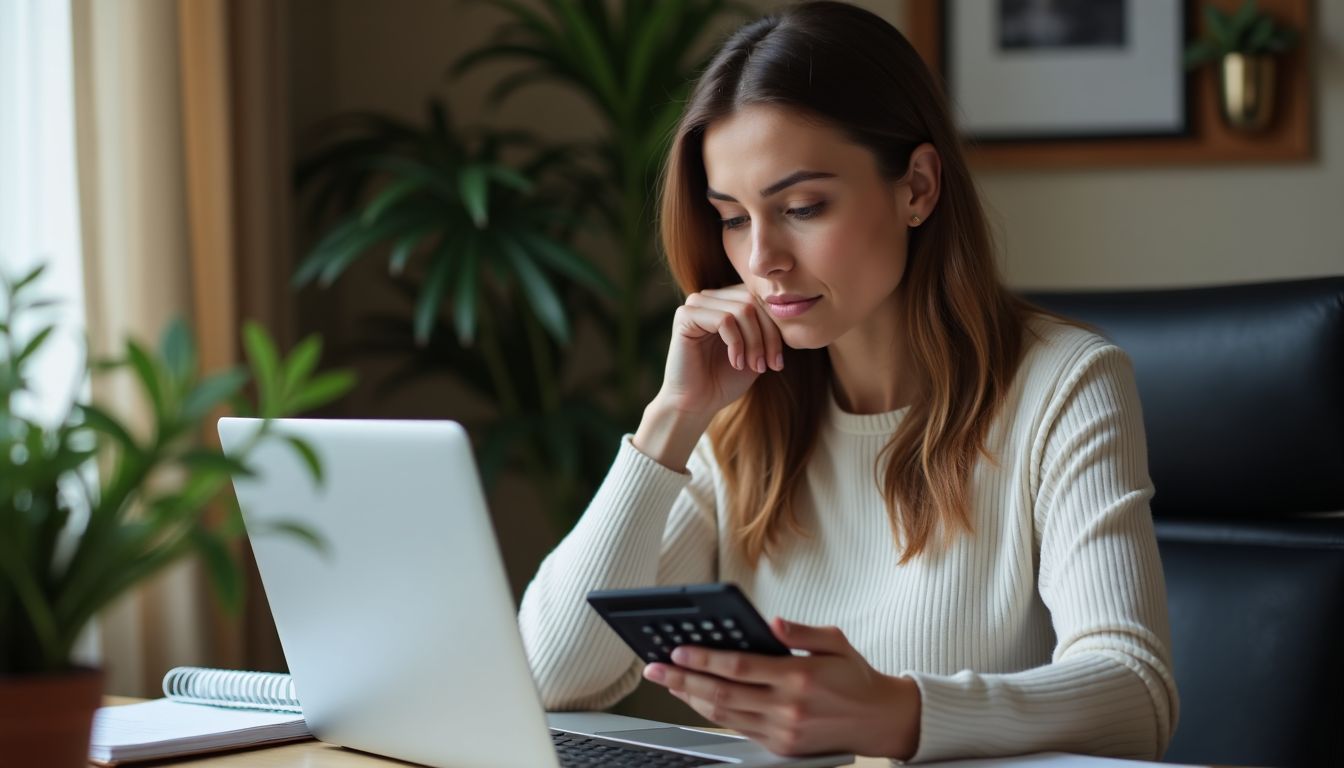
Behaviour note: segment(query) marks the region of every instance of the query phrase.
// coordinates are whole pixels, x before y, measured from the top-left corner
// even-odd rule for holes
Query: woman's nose
[[[786,271],[791,263],[791,258],[786,244],[772,226],[755,226],[752,232],[752,246],[749,267],[753,275],[763,277],[778,271]]]

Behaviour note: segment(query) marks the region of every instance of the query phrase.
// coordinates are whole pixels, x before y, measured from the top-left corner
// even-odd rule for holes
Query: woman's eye
[[[824,207],[825,203],[819,203],[809,206],[788,209],[786,213],[799,220],[804,220],[812,218],[818,215]]]
[[[721,224],[725,230],[731,230],[739,228],[742,224],[746,222],[747,217],[743,216],[730,217],[732,218],[721,219]]]

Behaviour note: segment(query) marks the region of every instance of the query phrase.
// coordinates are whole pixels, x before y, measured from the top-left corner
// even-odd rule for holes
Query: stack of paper
[[[142,703],[100,708],[94,717],[89,760],[103,765],[200,753],[247,746],[267,745],[310,737],[303,715],[234,709],[182,703],[162,699]]]

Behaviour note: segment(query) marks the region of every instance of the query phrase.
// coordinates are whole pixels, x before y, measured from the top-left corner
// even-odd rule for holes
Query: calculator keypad
[[[646,661],[669,661],[671,652],[676,646],[688,643],[726,650],[742,650],[750,647],[736,621],[730,617],[706,617],[693,621],[682,621],[675,623],[664,622],[646,624],[641,627],[641,632],[659,651],[645,651]]]

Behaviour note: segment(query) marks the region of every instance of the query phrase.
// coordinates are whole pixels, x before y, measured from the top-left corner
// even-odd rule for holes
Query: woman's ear
[[[932,214],[938,202],[941,186],[941,158],[932,144],[926,142],[918,146],[912,153],[902,189],[899,193],[898,201],[907,224],[911,226],[918,226]]]

